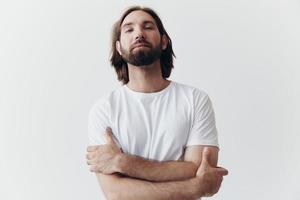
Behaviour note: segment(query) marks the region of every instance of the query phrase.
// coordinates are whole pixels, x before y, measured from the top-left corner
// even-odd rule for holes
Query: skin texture
[[[141,157],[129,155],[122,152],[118,147],[118,146],[113,139],[112,133],[109,128],[105,133],[107,145],[92,146],[88,147],[87,162],[92,172],[96,172],[105,174],[109,174],[118,173],[131,177],[145,180],[158,182],[163,181],[171,181],[182,180],[195,177],[200,161],[201,160],[193,159],[193,157],[200,159],[202,159],[192,155],[193,152],[202,150],[198,147],[194,146],[188,148],[187,152],[190,152],[185,159],[189,161],[169,161],[161,162],[153,160],[148,160]],[[211,147],[211,151],[213,151],[213,147]]]
[[[228,174],[227,170],[217,166],[218,154],[218,148],[198,145],[186,147],[183,161],[178,161],[160,162],[126,154],[122,152],[112,138],[112,134],[111,130],[107,129],[105,135],[108,144],[88,147],[87,160],[90,170],[96,174],[99,184],[106,195],[107,199],[120,199],[124,200],[139,199],[147,200],[170,199],[174,200],[191,199],[195,199],[205,196],[211,196],[218,192],[224,176]],[[167,40],[165,36],[160,34],[156,26],[154,19],[148,14],[142,11],[133,11],[125,17],[122,25],[120,40],[116,42],[116,48],[120,54],[135,54],[142,50],[145,53],[155,47],[159,46],[164,50],[167,45]],[[161,68],[159,59],[150,64],[142,66],[134,66],[128,62],[129,81],[126,86],[132,90],[147,93],[160,91],[168,86],[170,81],[162,78]],[[142,39],[148,45],[144,46],[136,47],[137,42]]]
[[[100,185],[104,191],[108,199],[137,199],[141,198],[146,199],[194,199],[205,196],[211,196],[219,191],[224,174],[226,176],[228,172],[225,168],[216,167],[218,151],[217,147],[191,146],[186,149],[184,157],[185,161],[160,162],[148,160],[138,157],[133,157],[127,161],[118,159],[124,154],[118,147],[113,139],[111,130],[108,128],[105,133],[107,145],[89,146],[88,149],[87,159],[91,171],[96,172],[97,177]],[[165,172],[164,176],[168,181],[162,180],[148,181],[156,176],[160,180],[161,171]],[[198,166],[191,170],[188,165],[181,165],[181,163],[189,163]],[[128,167],[124,168],[120,167],[120,163],[131,163]],[[177,176],[183,171],[187,172],[184,177]],[[187,173],[192,170],[192,175]],[[133,177],[138,175],[143,177]],[[123,159],[127,159],[126,155]]]
[[[148,14],[142,11],[135,11],[126,16],[122,24],[120,41],[116,41],[116,48],[121,56],[122,55],[121,48],[128,52],[136,53],[136,51],[149,51],[149,47],[141,47],[134,49],[133,48],[136,44],[136,42],[142,38],[146,42],[152,47],[155,47],[161,45],[163,51],[167,46],[167,39],[165,35],[161,36],[158,30],[155,22],[153,18]],[[127,85],[131,90],[148,93],[160,91],[169,85],[170,81],[163,79],[161,70],[160,59],[151,64],[137,67],[129,63],[128,64],[129,81]],[[146,26],[149,21],[156,25],[154,27],[153,24],[151,29]],[[123,26],[126,24],[132,24],[130,25]]]

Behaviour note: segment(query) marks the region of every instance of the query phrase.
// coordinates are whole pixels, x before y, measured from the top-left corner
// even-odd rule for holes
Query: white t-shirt
[[[113,133],[116,140],[124,152],[133,155],[137,155],[148,159],[152,159],[161,161],[174,160],[180,160],[184,153],[184,149],[190,145],[205,145],[218,146],[218,139],[213,108],[210,99],[206,93],[194,87],[171,81],[169,85],[164,89],[158,92],[150,93],[143,93],[134,91],[124,85],[107,95],[99,99],[92,108],[89,115],[88,131],[89,135],[89,145],[100,145],[106,143],[103,133],[106,127],[111,127]]]
[[[98,100],[91,110],[89,116],[88,130],[89,136],[89,145],[100,145],[106,143],[103,133],[106,127],[111,127],[116,140],[124,152],[133,155],[137,155],[148,159],[152,159],[161,161],[174,160],[181,160],[186,146],[193,145],[205,145],[218,146],[217,132],[213,108],[210,100],[207,94],[196,88],[172,81],[165,89],[158,92],[152,93],[146,93],[136,92],[130,89],[125,85]],[[101,188],[100,193],[100,198],[105,199],[104,193]]]

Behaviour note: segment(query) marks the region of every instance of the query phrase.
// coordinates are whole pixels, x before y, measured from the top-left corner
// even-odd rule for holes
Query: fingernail
[[[107,126],[106,131],[111,132],[112,132],[112,130],[109,126],[108,128]]]

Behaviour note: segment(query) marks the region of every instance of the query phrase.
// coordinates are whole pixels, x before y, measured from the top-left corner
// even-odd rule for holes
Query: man
[[[99,183],[107,199],[141,199],[145,200],[168,199],[196,199],[206,196],[211,196],[218,191],[224,175],[228,173],[226,169],[220,167],[216,167],[218,158],[218,142],[213,109],[209,97],[202,91],[193,87],[167,80],[173,67],[173,53],[171,40],[164,28],[160,19],[154,11],[149,8],[139,7],[130,7],[115,24],[113,31],[111,62],[117,72],[118,78],[125,85],[103,97],[91,109],[89,117],[89,135],[90,145],[87,150],[87,162],[90,166],[90,170],[96,173]]]

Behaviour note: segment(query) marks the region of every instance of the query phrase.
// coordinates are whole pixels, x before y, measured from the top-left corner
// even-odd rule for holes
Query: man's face
[[[121,30],[120,41],[117,41],[116,46],[119,53],[126,62],[131,64],[135,66],[143,66],[151,64],[160,58],[162,50],[166,48],[166,40],[165,36],[161,37],[161,36],[154,20],[151,15],[143,11],[133,11],[125,17],[121,26]]]

